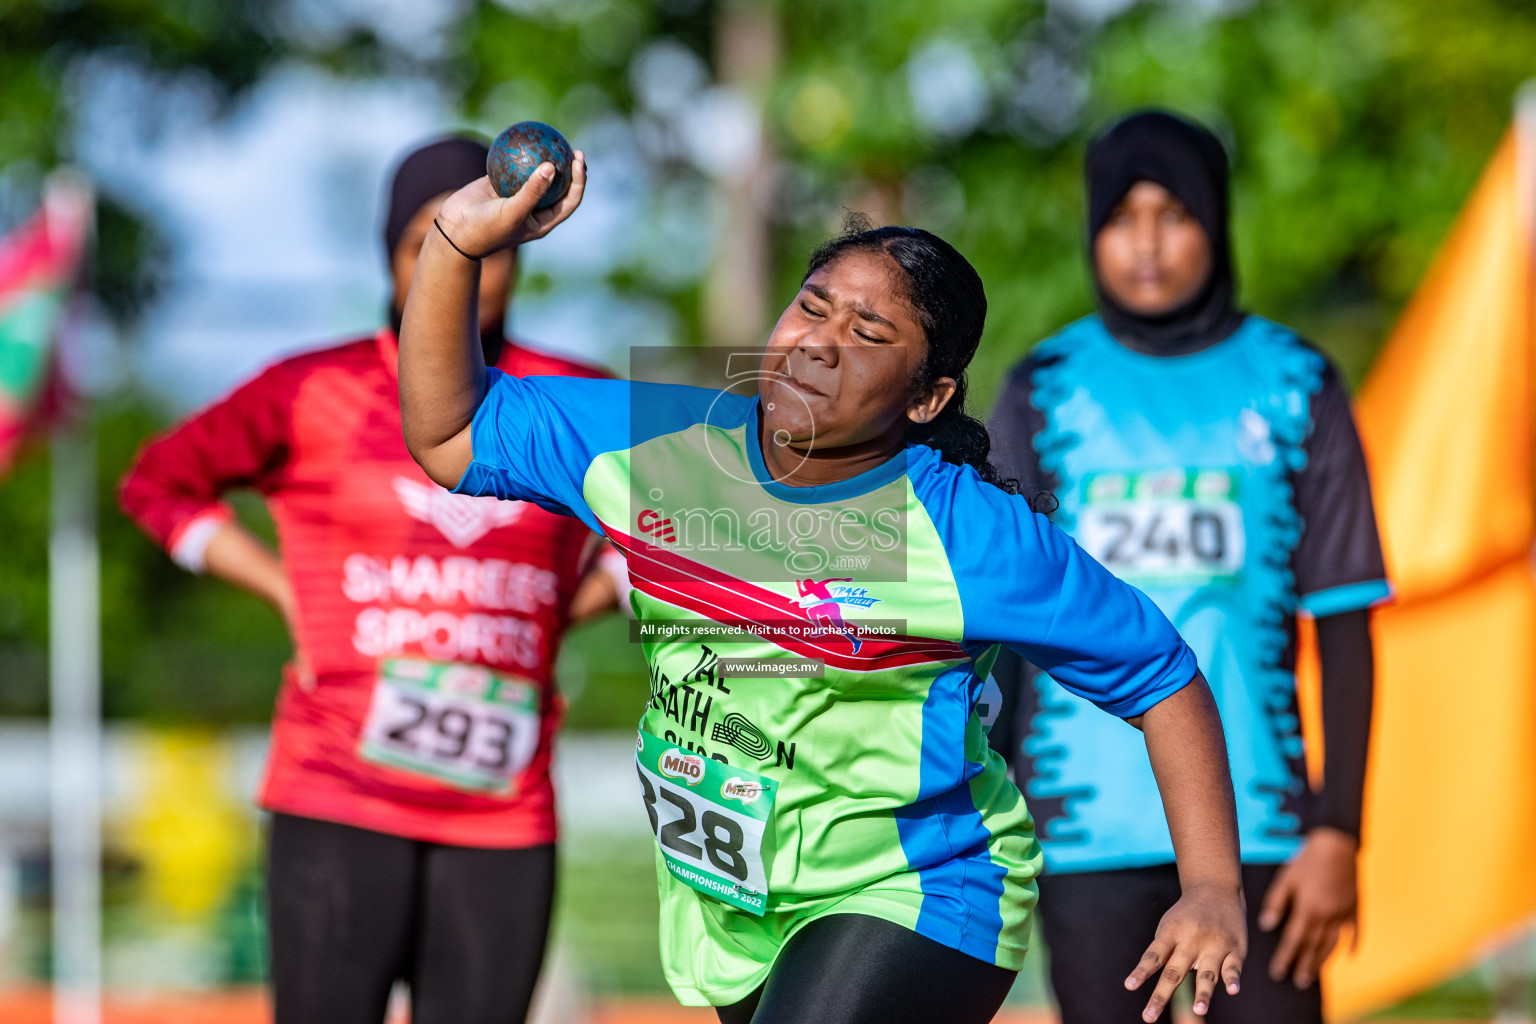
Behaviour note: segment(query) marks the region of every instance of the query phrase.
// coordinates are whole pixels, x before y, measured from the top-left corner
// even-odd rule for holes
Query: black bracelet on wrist
[[[442,236],[454,250],[466,259],[476,262],[480,262],[483,257],[472,256],[464,251],[453,242],[436,218],[432,222]]]

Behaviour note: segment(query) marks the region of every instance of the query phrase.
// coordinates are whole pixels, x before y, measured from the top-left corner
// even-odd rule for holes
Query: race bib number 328
[[[360,754],[364,759],[432,778],[466,792],[510,793],[513,780],[528,765],[537,749],[540,735],[539,690],[535,683],[478,666],[439,663],[423,659],[399,658],[383,662],[361,738]]]
[[[669,873],[692,888],[760,917],[766,912],[768,889],[763,860],[764,838],[771,815],[777,784],[771,779],[695,754],[641,731],[637,736],[637,768],[649,821]]]

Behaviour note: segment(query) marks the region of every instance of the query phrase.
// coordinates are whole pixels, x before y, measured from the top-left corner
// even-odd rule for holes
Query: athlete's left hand
[[[1219,979],[1229,995],[1237,995],[1246,951],[1246,914],[1243,894],[1239,888],[1212,885],[1185,887],[1180,900],[1162,917],[1153,941],[1124,985],[1134,991],[1154,975],[1160,974],[1159,981],[1142,1015],[1148,1023],[1156,1021],[1182,980],[1191,973],[1195,973],[1194,1013],[1202,1016],[1207,1013]]]
[[[1284,920],[1284,930],[1268,969],[1272,980],[1281,981],[1289,975],[1297,988],[1308,988],[1317,978],[1322,966],[1336,945],[1343,925],[1355,925],[1357,909],[1356,866],[1358,843],[1354,836],[1333,828],[1321,827],[1311,831],[1302,849],[1295,858],[1280,869],[1264,898],[1258,925],[1265,933],[1275,930]]]

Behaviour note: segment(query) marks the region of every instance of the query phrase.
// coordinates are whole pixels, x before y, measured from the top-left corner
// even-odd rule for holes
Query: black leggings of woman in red
[[[426,843],[328,822],[277,813],[271,824],[267,884],[275,1024],[381,1024],[394,982],[409,984],[412,1024],[523,1024],[545,952],[555,875],[555,848],[552,844],[523,849],[480,849]]]

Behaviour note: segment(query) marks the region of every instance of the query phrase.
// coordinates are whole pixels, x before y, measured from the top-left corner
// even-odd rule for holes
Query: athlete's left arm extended
[[[1144,731],[1151,766],[1158,784],[1174,848],[1182,893],[1180,901],[1163,917],[1153,941],[1125,984],[1135,990],[1155,975],[1160,976],[1143,1017],[1155,1021],[1183,978],[1196,970],[1195,1013],[1206,1014],[1219,979],[1230,995],[1237,993],[1246,950],[1246,929],[1233,792],[1220,716],[1206,681],[1198,672],[1189,684],[1127,722]]]
[[[1185,893],[1160,924],[1151,946],[1126,982],[1133,990],[1156,974],[1160,976],[1143,1019],[1155,1020],[1184,976],[1197,964],[1196,1013],[1206,1013],[1218,982],[1235,992],[1246,952],[1246,932],[1233,792],[1219,713],[1192,652],[1157,606],[1143,593],[1115,577],[1044,517],[1031,512],[1023,499],[978,481],[943,492],[951,507],[934,506],[950,532],[944,542],[960,593],[968,637],[1005,643],[1072,692],[1142,729],[1164,802]]]

